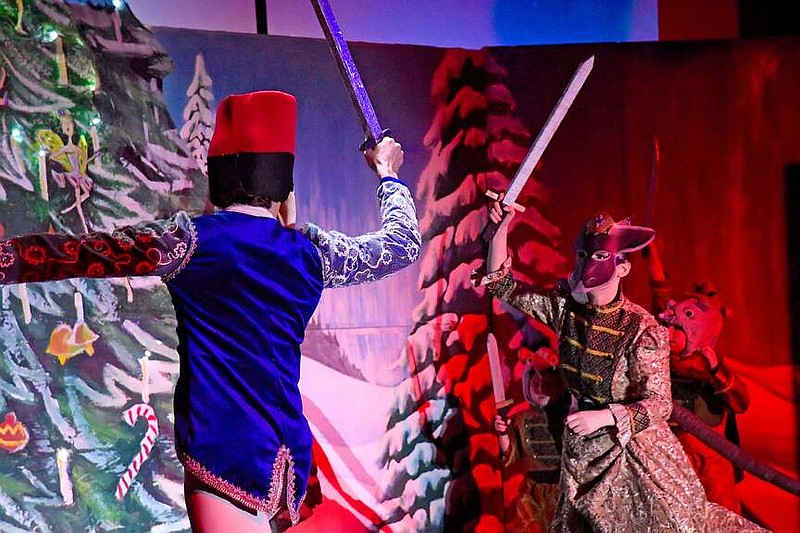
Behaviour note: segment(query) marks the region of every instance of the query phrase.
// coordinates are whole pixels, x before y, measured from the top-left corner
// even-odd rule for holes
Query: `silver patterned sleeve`
[[[300,229],[314,244],[319,252],[322,263],[323,284],[325,288],[333,288],[375,281],[394,273],[416,261],[419,255],[421,241],[415,207],[409,188],[403,182],[390,178],[384,178],[378,188],[377,193],[381,208],[382,225],[378,231],[352,237],[336,231],[326,231],[313,224],[307,224]]]
[[[527,290],[515,281],[510,271],[510,260],[507,260],[501,269],[486,275],[480,280],[480,284],[485,285],[488,291],[497,298],[528,315],[542,322],[552,329],[559,330],[563,319],[566,300],[555,291],[539,292],[532,290]]]

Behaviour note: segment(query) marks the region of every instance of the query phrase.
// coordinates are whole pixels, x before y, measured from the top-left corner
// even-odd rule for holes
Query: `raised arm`
[[[514,279],[510,271],[510,261],[507,261],[499,270],[491,272],[484,277],[481,282],[492,295],[522,312],[542,322],[552,329],[558,329],[565,305],[565,299],[554,290],[541,293],[523,286]]]
[[[54,281],[78,277],[103,278],[152,275],[166,278],[178,272],[188,261],[195,243],[195,236],[190,219],[186,213],[180,212],[170,218],[141,225],[122,228],[110,233],[95,232],[77,236],[62,234],[34,234],[17,237],[0,242],[0,284]]]
[[[324,288],[334,288],[379,280],[413,263],[419,255],[421,240],[414,202],[408,186],[398,178],[397,172],[402,164],[403,154],[399,144],[390,138],[385,138],[375,149],[365,153],[368,164],[381,178],[377,193],[381,211],[381,228],[377,231],[353,237],[334,231],[326,231],[313,224],[307,224],[301,229],[317,247],[322,261]]]
[[[523,287],[513,279],[510,271],[511,265],[511,259],[507,250],[507,238],[509,225],[514,215],[514,209],[508,208],[506,217],[502,218],[502,211],[499,202],[494,201],[489,208],[489,218],[499,224],[497,231],[489,245],[486,264],[487,274],[480,280],[480,284],[485,285],[488,291],[501,300],[544,323],[551,328],[558,329],[560,314],[564,307],[564,298],[559,296],[555,291],[541,293]]]

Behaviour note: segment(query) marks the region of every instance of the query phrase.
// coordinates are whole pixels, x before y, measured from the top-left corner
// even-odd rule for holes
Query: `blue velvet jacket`
[[[420,240],[413,200],[406,185],[386,177],[378,188],[383,227],[376,232],[354,237],[308,225],[300,230],[285,228],[276,219],[226,210],[192,219],[182,211],[169,219],[107,233],[93,233],[82,236],[42,234],[25,236],[0,242],[0,283],[45,281],[75,277],[107,277],[137,275],[161,275],[170,291],[177,318],[181,370],[175,393],[175,433],[179,458],[186,469],[214,489],[252,509],[266,513],[270,518],[285,507],[296,524],[311,465],[312,436],[303,414],[299,389],[300,347],[306,327],[320,299],[322,289],[378,280],[413,262],[419,254]]]

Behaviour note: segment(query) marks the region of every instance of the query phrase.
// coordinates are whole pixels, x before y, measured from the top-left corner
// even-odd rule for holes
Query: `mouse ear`
[[[629,253],[643,249],[653,241],[655,237],[655,230],[649,227],[618,223],[613,226],[609,232],[609,235],[615,238],[619,243],[619,249],[618,253]]]

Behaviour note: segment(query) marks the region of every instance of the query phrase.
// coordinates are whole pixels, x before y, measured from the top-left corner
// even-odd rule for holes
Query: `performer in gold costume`
[[[655,532],[659,531],[716,532],[763,531],[758,526],[716,504],[710,503],[682,448],[666,422],[672,409],[669,370],[669,349],[667,331],[646,310],[627,299],[620,289],[620,280],[631,271],[628,254],[641,249],[653,240],[655,233],[651,228],[632,226],[628,220],[617,223],[604,213],[588,221],[575,243],[576,263],[567,281],[553,291],[541,292],[523,287],[512,278],[506,244],[512,211],[504,217],[499,203],[495,202],[490,209],[490,219],[501,224],[490,246],[486,275],[482,282],[495,296],[547,324],[559,334],[560,374],[573,398],[573,410],[566,420],[561,463],[560,498],[551,530],[555,532]]]

